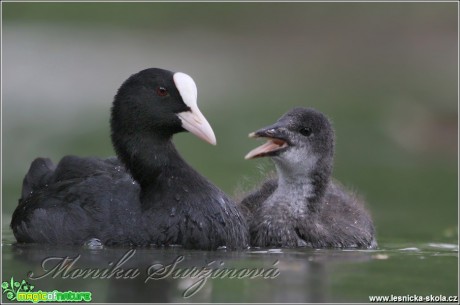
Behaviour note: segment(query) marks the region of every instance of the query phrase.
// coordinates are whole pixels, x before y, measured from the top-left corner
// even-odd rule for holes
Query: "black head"
[[[310,166],[315,164],[318,160],[326,158],[332,160],[334,148],[334,132],[331,123],[325,115],[313,109],[307,108],[294,108],[282,116],[275,124],[268,126],[250,134],[250,137],[259,138],[266,138],[269,140],[263,145],[256,148],[247,154],[245,158],[250,159],[268,156],[273,158],[275,162],[280,162],[291,165],[294,167],[299,166],[305,162],[309,163],[314,162]]]
[[[128,78],[119,89],[114,99],[111,116],[112,141],[116,144],[120,137],[131,137],[137,135],[154,137],[168,140],[176,133],[187,130],[211,144],[215,144],[215,136],[209,124],[197,107],[197,88],[192,78],[184,73],[171,71],[155,68],[151,68],[140,71]]]

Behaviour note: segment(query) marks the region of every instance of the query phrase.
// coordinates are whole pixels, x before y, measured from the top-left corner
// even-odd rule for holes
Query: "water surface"
[[[100,248],[64,247],[28,244],[14,244],[12,233],[8,233],[2,247],[3,261],[3,280],[8,280],[10,276],[17,280],[24,279],[35,287],[34,291],[91,291],[93,302],[343,302],[368,302],[371,295],[422,295],[458,295],[457,287],[458,245],[445,243],[381,243],[379,249],[373,250],[289,249],[250,249],[243,251],[202,251],[186,250],[179,247],[130,249],[126,248]]]

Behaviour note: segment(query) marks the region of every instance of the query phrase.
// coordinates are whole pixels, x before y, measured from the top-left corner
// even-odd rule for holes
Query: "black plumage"
[[[364,201],[355,194],[348,191],[337,181],[331,178],[333,166],[334,142],[334,131],[330,122],[325,115],[313,109],[294,108],[283,116],[274,124],[252,133],[251,137],[268,138],[267,143],[251,151],[245,158],[249,159],[267,156],[271,157],[275,165],[278,177],[268,179],[262,186],[245,197],[240,204],[245,208],[250,228],[251,246],[266,247],[302,247],[325,248],[373,248],[377,246],[372,219],[364,207]]]
[[[177,152],[172,142],[172,135],[186,130],[215,145],[215,139],[212,129],[196,105],[196,87],[192,79],[186,74],[151,68],[133,75],[125,81],[116,94],[111,112],[112,142],[118,157],[106,159],[66,156],[55,166],[49,159],[39,158],[33,162],[24,180],[22,196],[12,218],[11,227],[18,242],[26,242],[81,245],[91,239],[96,238],[106,245],[131,245],[135,246],[158,245],[181,245],[186,248],[201,249],[214,249],[224,246],[231,249],[245,248],[248,244],[247,225],[235,203],[219,189],[188,165]]]

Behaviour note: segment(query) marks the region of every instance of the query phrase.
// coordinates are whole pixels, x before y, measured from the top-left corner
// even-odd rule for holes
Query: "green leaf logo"
[[[9,282],[9,283],[6,281],[2,282],[2,292],[4,295],[5,293],[8,300],[12,301],[16,300],[17,294],[17,293],[22,291],[29,292],[33,290],[34,286],[29,284],[24,280],[20,281],[22,282],[15,281],[13,277],[12,276]]]

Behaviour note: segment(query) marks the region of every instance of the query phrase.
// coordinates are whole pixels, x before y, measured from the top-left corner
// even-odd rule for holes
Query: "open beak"
[[[251,133],[249,135],[250,138],[266,138],[268,142],[250,151],[245,157],[246,160],[251,159],[268,156],[272,156],[283,150],[289,146],[288,141],[284,138],[283,128],[275,125],[270,126]]]
[[[188,131],[195,135],[199,138],[213,145],[216,145],[216,138],[214,133],[210,125],[199,109],[196,106],[191,108],[189,111],[185,111],[177,114],[180,119],[182,123],[182,127]]]

